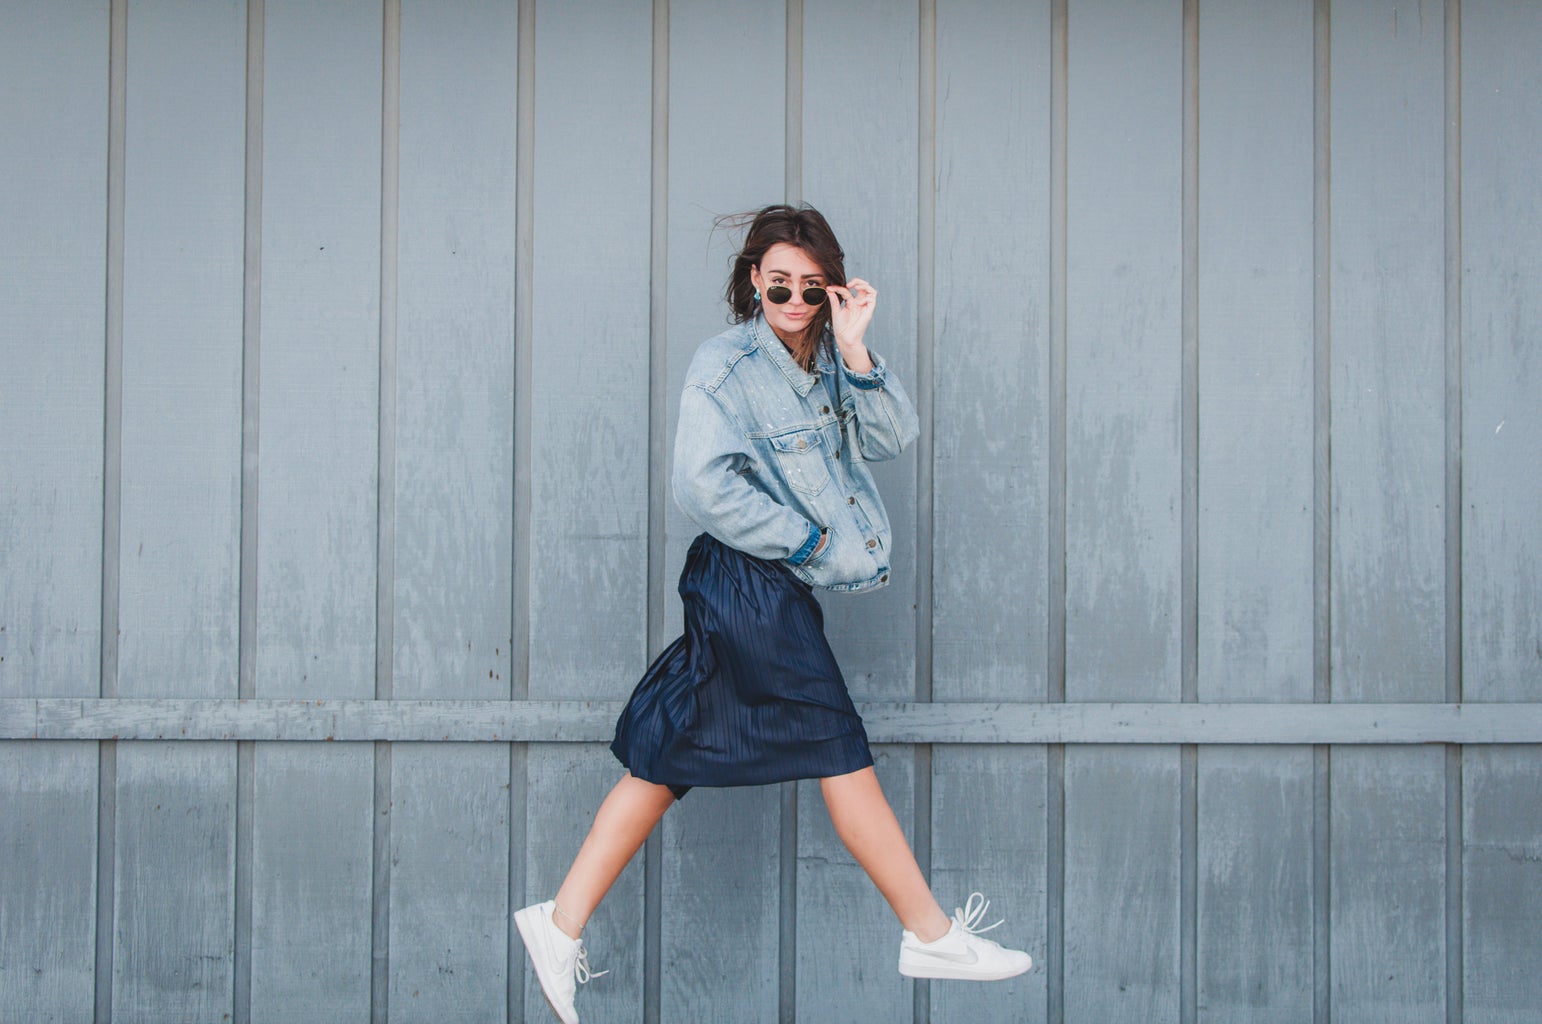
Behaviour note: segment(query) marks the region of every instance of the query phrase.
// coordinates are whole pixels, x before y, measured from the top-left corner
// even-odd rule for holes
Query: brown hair
[[[744,242],[733,263],[725,294],[734,324],[745,322],[756,316],[759,306],[750,274],[752,267],[758,267],[765,253],[776,244],[787,244],[802,250],[820,269],[827,284],[845,285],[844,251],[823,215],[810,206],[795,207],[777,203],[751,213],[721,218],[719,222],[738,227],[749,224]],[[812,370],[816,347],[830,321],[830,304],[836,300],[833,294],[815,312],[793,350],[794,358],[807,370]]]

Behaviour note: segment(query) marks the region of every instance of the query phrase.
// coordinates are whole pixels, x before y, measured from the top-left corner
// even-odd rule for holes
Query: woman
[[[672,487],[678,504],[704,531],[690,547],[679,586],[685,609],[685,634],[662,653],[642,679],[618,722],[612,750],[629,771],[609,794],[554,900],[524,908],[514,915],[545,995],[565,1024],[576,1024],[575,985],[591,977],[580,933],[594,909],[668,808],[692,786],[738,786],[818,777],[836,832],[891,905],[903,927],[898,969],[906,977],[999,980],[1030,969],[1030,957],[977,936],[984,905],[977,893],[951,921],[934,899],[878,782],[862,723],[823,633],[822,613],[812,588],[863,592],[889,582],[890,527],[866,463],[895,458],[919,433],[914,408],[899,383],[864,342],[878,294],[867,281],[845,278],[843,250],[817,210],[777,205],[754,213],[726,290],[734,327],[701,345],[687,375],[676,438]]]

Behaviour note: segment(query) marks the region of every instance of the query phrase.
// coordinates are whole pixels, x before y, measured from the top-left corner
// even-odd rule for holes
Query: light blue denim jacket
[[[677,504],[706,531],[729,546],[759,558],[782,561],[804,582],[829,590],[856,591],[878,588],[890,582],[891,531],[887,515],[866,463],[893,459],[918,436],[918,420],[910,399],[876,353],[870,353],[875,367],[866,374],[852,373],[841,364],[828,333],[818,353],[814,375],[799,367],[761,315],[703,343],[692,360],[682,398],[674,453],[673,488]],[[829,532],[825,547],[815,554],[822,528]]]

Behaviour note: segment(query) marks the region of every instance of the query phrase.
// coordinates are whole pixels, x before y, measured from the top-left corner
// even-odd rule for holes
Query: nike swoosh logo
[[[975,950],[971,949],[963,953],[956,953],[928,950],[919,950],[928,956],[968,965],[978,962],[978,955]]]

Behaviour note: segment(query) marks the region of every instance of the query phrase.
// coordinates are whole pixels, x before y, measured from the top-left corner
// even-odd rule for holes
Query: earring
[[[757,304],[761,301],[761,297],[759,291],[755,289],[754,294],[754,300]]]

